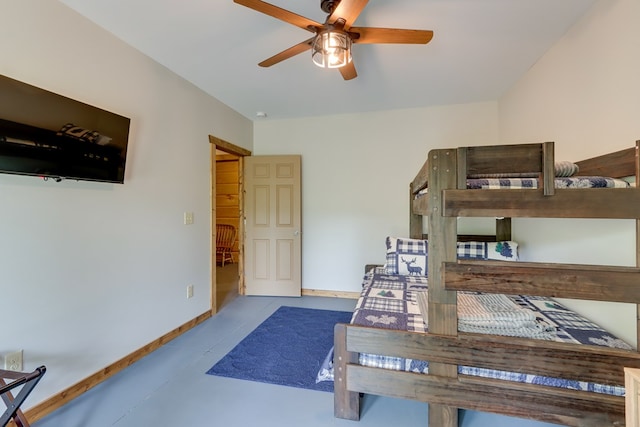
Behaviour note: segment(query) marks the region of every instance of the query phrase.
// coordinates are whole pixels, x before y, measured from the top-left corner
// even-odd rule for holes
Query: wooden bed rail
[[[444,264],[444,288],[453,291],[469,291],[500,294],[532,295],[548,297],[640,304],[640,268],[566,264],[458,260],[458,262],[449,262]]]
[[[554,194],[555,163],[554,158],[554,142],[546,142],[545,143],[467,147],[461,147],[456,150],[457,160],[457,175],[458,189],[466,189],[466,181],[469,176],[498,173],[519,175],[525,173],[537,173],[542,181],[543,194],[547,196]],[[501,159],[497,163],[496,159]]]
[[[527,144],[460,147],[460,148],[450,150],[455,153],[458,187],[465,190],[467,177],[476,175],[497,174],[525,174],[538,173],[542,178],[545,195],[552,195],[554,191],[554,177],[555,173],[554,146],[553,142]],[[429,177],[429,160],[422,167],[410,185],[413,195],[428,187]],[[501,159],[497,163],[496,159]]]
[[[350,402],[336,416],[358,420],[359,394],[348,390],[404,398],[412,394],[414,399],[433,404],[485,411],[530,418],[572,426],[617,426],[624,417],[624,398],[555,388],[551,386],[516,383],[509,381],[459,375],[447,378],[441,376],[391,371],[363,367],[357,364],[357,353],[369,353],[442,363],[514,371],[514,366],[519,366],[518,371],[530,374],[617,385],[624,385],[624,372],[621,366],[640,367],[640,355],[634,352],[609,348],[529,339],[462,333],[458,336],[444,336],[340,324],[335,327],[336,344],[335,357],[336,381],[347,382],[347,391],[338,391],[335,398]],[[545,410],[540,412],[540,405],[544,405]]]
[[[496,190],[483,190],[471,191],[451,189],[444,190],[442,195],[444,215],[452,217],[492,217],[502,215],[510,217],[549,218],[568,218],[627,219],[640,217],[640,196],[632,197],[631,189],[621,188],[595,188],[593,189],[558,189],[553,197],[544,196],[542,192],[528,189]],[[584,192],[598,192],[598,198],[586,197]]]
[[[583,189],[564,189],[560,191],[554,191],[554,144],[550,142],[539,144],[531,144],[478,147],[464,147],[449,150],[456,155],[456,160],[452,165],[452,170],[457,170],[457,186],[449,189],[444,197],[446,201],[445,216],[524,217],[583,218],[586,211],[593,218],[638,218],[640,209],[626,200],[628,193],[611,189],[603,202],[593,202],[584,196]],[[615,178],[636,177],[636,183],[640,179],[637,175],[640,170],[640,141],[637,141],[634,147],[576,162],[579,167],[578,176],[605,176]],[[535,192],[531,190],[510,190],[506,192],[479,192],[472,194],[462,193],[468,175],[502,172],[520,173],[525,171],[541,173],[543,181],[543,190]],[[420,215],[428,215],[428,197],[414,197],[427,186],[430,161],[427,160],[410,186],[411,213],[410,222],[410,230],[418,229],[420,225],[412,226],[413,222],[421,224]],[[561,192],[562,198],[547,197]],[[514,164],[509,169],[503,166]],[[540,203],[544,203],[544,209],[540,208]]]
[[[635,176],[638,169],[638,157],[640,141],[636,141],[635,147],[633,147],[604,155],[595,157],[585,160],[576,162],[579,168],[577,175],[584,176],[606,176],[616,178],[622,178]]]
[[[451,189],[466,190],[467,176],[479,174],[512,173],[516,174],[529,173],[538,174],[542,184],[542,196],[550,196],[555,194],[554,146],[553,141],[544,143],[471,147],[463,147],[455,149],[432,150],[419,172],[411,183],[409,189],[410,211],[410,237],[419,239],[423,231],[423,215],[429,215],[429,209],[429,197],[417,197],[419,193],[427,187],[429,183],[429,174],[433,172],[435,164],[441,162],[428,157],[440,153],[451,158],[446,162],[454,174]],[[504,213],[480,215],[481,216],[505,218],[511,216]],[[500,240],[510,240],[510,228],[507,234],[498,233]],[[501,162],[495,162],[498,157]]]
[[[500,380],[462,376],[457,379],[403,372],[392,373],[354,365],[349,371],[348,380],[366,393],[402,398],[407,398],[406,394],[394,395],[393,390],[413,390],[415,400],[429,402],[429,417],[435,405],[439,407],[466,409],[531,419],[574,427],[619,427],[624,425],[624,398],[607,396],[595,397],[593,393],[568,390],[556,390],[528,384],[500,384]]]
[[[640,355],[634,351],[572,343],[565,343],[535,339],[467,333],[461,333],[457,336],[447,336],[424,333],[401,331],[351,325],[346,328],[346,351],[404,358],[514,372],[610,385],[624,386],[624,372],[621,366],[640,368]]]

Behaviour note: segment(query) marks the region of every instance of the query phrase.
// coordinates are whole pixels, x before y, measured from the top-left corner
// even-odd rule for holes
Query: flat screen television
[[[4,76],[0,76],[0,173],[36,176],[58,180],[66,179],[124,183],[125,167],[130,123],[130,119]]]

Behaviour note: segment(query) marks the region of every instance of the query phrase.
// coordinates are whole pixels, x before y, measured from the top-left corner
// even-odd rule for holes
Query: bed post
[[[440,149],[429,151],[429,202],[428,277],[429,282],[428,303],[428,325],[429,333],[452,336],[457,336],[457,295],[455,291],[445,291],[444,286],[442,268],[444,262],[456,262],[457,221],[456,217],[443,217],[442,190],[447,189],[455,189],[457,185],[457,173],[456,169],[457,153],[456,149]],[[458,408],[443,405],[429,404],[429,427],[458,427]],[[429,368],[430,375],[445,377],[457,377],[457,365],[438,363],[430,363]]]
[[[360,398],[358,392],[349,391],[347,388],[346,367],[347,363],[358,363],[358,353],[352,353],[347,351],[346,340],[346,324],[336,324],[334,328],[334,417],[357,421],[360,419]]]
[[[508,241],[512,240],[511,218],[506,217],[496,218],[496,241]]]
[[[415,195],[413,189],[413,183],[410,183],[409,188],[409,210],[410,214],[409,223],[409,228],[410,238],[417,239],[422,239],[424,231],[423,228],[423,216],[415,213],[414,214],[413,203]]]

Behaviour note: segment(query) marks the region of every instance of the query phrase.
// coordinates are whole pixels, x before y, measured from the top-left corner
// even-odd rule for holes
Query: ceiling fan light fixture
[[[319,32],[316,36],[313,41],[311,50],[313,62],[318,66],[324,68],[339,68],[344,66],[351,62],[352,58],[351,51],[352,42],[351,38],[347,32],[333,28]]]

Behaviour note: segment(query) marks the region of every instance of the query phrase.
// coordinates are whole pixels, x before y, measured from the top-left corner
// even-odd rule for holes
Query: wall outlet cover
[[[12,371],[23,371],[23,350],[19,350],[14,352],[6,353],[4,357],[4,369]]]

